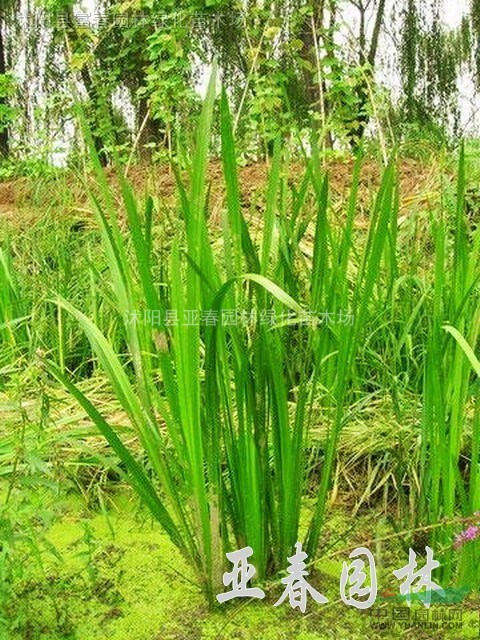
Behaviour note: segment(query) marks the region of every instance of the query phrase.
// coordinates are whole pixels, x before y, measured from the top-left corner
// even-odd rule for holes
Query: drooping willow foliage
[[[316,130],[327,141],[356,145],[369,124],[376,71],[383,63],[385,49],[395,73],[401,80],[402,95],[390,105],[403,122],[456,127],[458,78],[466,72],[480,87],[480,0],[473,0],[458,29],[447,28],[442,21],[441,0],[297,0],[262,2],[258,0],[189,0],[179,5],[171,0],[139,0],[134,3],[106,0],[96,2],[97,16],[84,16],[75,0],[3,0],[0,15],[0,152],[24,155],[41,148],[47,153],[61,142],[72,150],[82,147],[74,121],[73,104],[81,98],[88,115],[99,155],[107,163],[112,149],[128,150],[135,139],[140,154],[164,148],[175,154],[193,133],[191,124],[200,102],[195,88],[202,85],[205,67],[216,57],[233,106],[237,135],[245,152],[252,148],[258,153],[268,153],[277,134],[295,129]]]
[[[465,20],[462,26],[464,49],[471,51],[475,72],[475,78],[477,87],[480,87],[480,0],[471,0],[470,19],[469,21]]]
[[[426,124],[435,121],[446,124],[452,115],[457,116],[458,79],[461,72],[467,68],[476,73],[473,64],[475,47],[472,38],[474,14],[463,17],[460,28],[448,30],[444,28],[441,18],[441,3],[437,0],[420,3],[415,0],[408,0],[404,13],[402,24],[402,36],[400,58],[404,99],[403,104],[404,116],[408,121]],[[450,124],[456,125],[456,121]]]

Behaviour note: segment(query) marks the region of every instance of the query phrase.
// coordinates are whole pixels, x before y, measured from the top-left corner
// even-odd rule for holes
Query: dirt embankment
[[[16,193],[15,182],[0,182],[0,216],[8,215],[8,212],[15,208],[16,204]]]
[[[90,207],[83,180],[72,174],[64,174],[59,178],[26,178],[0,183],[0,223],[19,228],[29,226],[50,210],[59,215],[70,214],[75,217],[88,218]],[[403,159],[398,166],[401,213],[405,213],[413,206],[431,201],[438,194],[440,172],[435,164],[426,165],[414,160]],[[150,193],[170,203],[176,192],[174,172],[168,166],[137,166],[131,167],[128,178],[138,193]],[[263,201],[269,168],[264,161],[239,168],[239,178],[242,204],[246,209],[253,208],[263,211]],[[331,160],[326,167],[329,177],[330,190],[334,200],[340,203],[348,198],[353,174],[353,160]],[[383,169],[379,162],[367,160],[362,167],[359,192],[359,205],[368,205],[380,184]],[[224,184],[221,162],[215,161],[210,164],[208,174],[208,186],[213,220],[217,217],[224,198]],[[291,163],[289,170],[289,181],[296,184],[304,174],[305,169],[301,163]],[[117,194],[115,171],[108,167],[106,176]]]

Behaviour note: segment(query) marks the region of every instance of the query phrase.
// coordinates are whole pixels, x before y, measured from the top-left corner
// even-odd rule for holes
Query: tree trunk
[[[301,38],[303,44],[302,49],[302,57],[310,62],[311,69],[315,69],[315,74],[318,67],[317,54],[315,44],[315,38],[313,30],[314,25],[318,45],[322,41],[327,50],[329,46],[330,30],[331,25],[325,25],[325,10],[326,0],[317,0],[313,5],[313,26],[311,16],[307,15],[303,24]],[[320,84],[314,80],[314,73],[305,68],[303,72],[306,95],[309,107],[317,103],[325,116],[325,120],[328,120],[329,105],[326,98],[327,90],[326,84],[324,78],[320,78]],[[333,144],[330,131],[325,131],[325,142],[327,147],[331,147]]]
[[[368,102],[370,98],[369,93],[368,83],[373,76],[381,29],[383,25],[386,5],[386,0],[379,0],[378,3],[372,35],[368,52],[366,50],[365,17],[365,10],[362,4],[353,3],[360,12],[360,28],[359,41],[360,45],[359,60],[361,65],[368,63],[369,67],[366,71],[367,77],[358,86],[356,90],[358,105],[358,115],[352,128],[350,134],[350,144],[353,151],[357,151],[360,141],[363,137],[369,122],[369,117],[366,111]]]
[[[96,151],[102,166],[108,165],[108,157],[105,150],[105,142],[98,133],[99,126],[99,122],[105,115],[110,116],[110,114],[102,113],[102,101],[91,73],[87,65],[83,64],[80,71],[81,78],[90,101],[90,108],[87,114],[93,142]],[[66,14],[66,36],[70,50],[73,52],[80,50],[80,40],[75,19],[71,6]]]
[[[6,74],[6,56],[4,34],[4,19],[0,12],[0,75]],[[7,127],[0,128],[0,156],[7,157],[9,153],[9,133]],[[7,98],[0,96],[0,107],[7,105]]]
[[[158,123],[150,116],[147,98],[141,98],[138,103],[136,118],[137,131],[140,135],[138,141],[138,153],[139,157],[142,162],[149,162],[152,158],[152,149],[150,145],[159,141],[159,128]]]
[[[385,8],[386,4],[386,0],[379,0],[379,4],[377,10],[376,18],[372,35],[368,57],[368,61],[373,70],[375,62],[378,47],[381,28],[384,21]]]

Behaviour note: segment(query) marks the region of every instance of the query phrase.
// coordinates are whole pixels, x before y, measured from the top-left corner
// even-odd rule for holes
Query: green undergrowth
[[[352,521],[343,509],[334,509],[325,532],[325,554],[319,561],[310,582],[329,598],[329,603],[321,606],[310,600],[304,615],[285,604],[277,608],[272,607],[283,591],[279,581],[263,584],[266,595],[265,601],[238,601],[210,610],[195,582],[195,574],[166,535],[162,534],[128,491],[122,490],[116,494],[108,510],[102,512],[86,509],[84,501],[74,494],[55,496],[47,491],[42,493],[44,507],[54,510],[55,518],[43,520],[40,512],[29,524],[37,528],[36,537],[37,553],[33,553],[26,535],[13,546],[11,560],[19,559],[26,549],[32,559],[13,580],[10,597],[3,607],[4,626],[0,630],[1,640],[123,640],[238,639],[256,637],[274,640],[297,638],[301,640],[325,639],[404,638],[406,631],[399,629],[377,630],[374,625],[375,615],[346,607],[339,599],[338,582],[342,564],[352,546],[367,543],[370,537],[379,540],[373,544],[379,579],[379,596],[373,611],[403,606],[389,603],[385,597],[396,588],[390,571],[401,566],[406,557],[401,545],[395,538],[381,542],[393,534],[385,520],[372,512]],[[468,598],[463,603],[463,638],[477,637],[475,602]],[[430,636],[419,629],[411,628],[408,638],[459,638],[458,630]],[[17,499],[24,505],[28,491],[12,495],[10,508],[19,513]],[[438,610],[440,605],[432,605],[431,611]],[[37,499],[31,495],[32,505]]]

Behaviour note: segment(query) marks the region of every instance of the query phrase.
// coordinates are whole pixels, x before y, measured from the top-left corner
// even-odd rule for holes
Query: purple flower
[[[454,545],[457,549],[467,542],[475,540],[480,534],[480,528],[474,525],[470,525],[463,531],[455,536]]]
[[[479,529],[477,526],[471,525],[464,531],[464,536],[466,540],[473,540],[477,537],[479,533]]]

